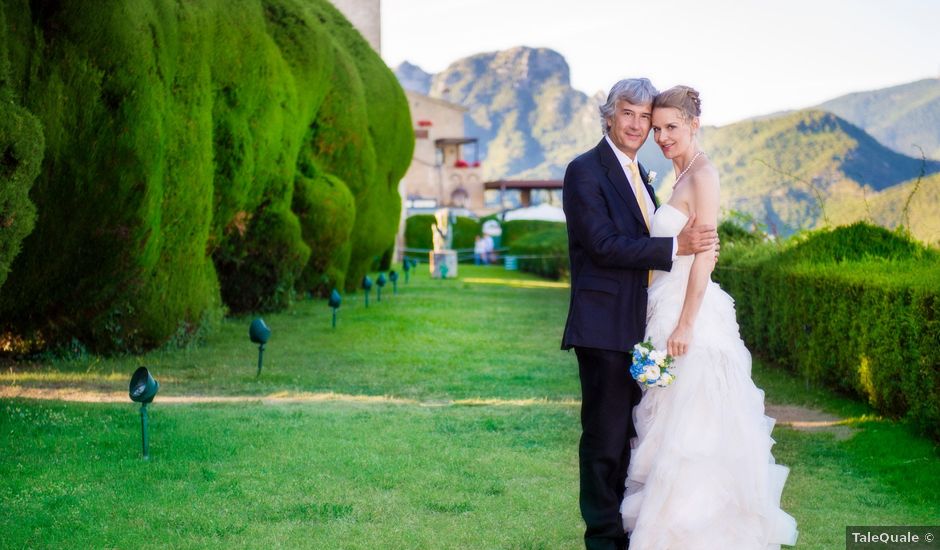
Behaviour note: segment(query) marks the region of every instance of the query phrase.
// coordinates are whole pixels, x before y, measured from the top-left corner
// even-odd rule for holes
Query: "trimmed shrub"
[[[858,261],[869,259],[896,260],[918,259],[938,256],[935,252],[901,234],[892,232],[880,227],[867,224],[862,221],[830,231],[812,232],[801,238],[797,237],[794,246],[785,254],[788,261],[831,262]]]
[[[503,231],[501,243],[505,247],[511,247],[516,240],[528,234],[561,227],[562,228],[566,227],[565,222],[559,222],[539,220],[515,220],[501,223]]]
[[[294,286],[307,287],[318,278],[353,281],[393,243],[401,204],[396,185],[410,162],[413,137],[405,94],[375,52],[327,0],[257,0],[166,3],[153,0],[81,2],[42,2],[1,0],[6,20],[2,30],[10,60],[9,85],[24,107],[40,120],[45,144],[44,162],[29,196],[39,209],[34,231],[23,241],[0,297],[2,328],[24,334],[38,331],[47,343],[78,341],[93,351],[134,350],[156,346],[216,317],[222,296],[233,311],[284,307]],[[294,210],[295,185],[300,187],[295,208],[306,216],[303,228]],[[321,181],[347,187],[331,195]],[[326,200],[328,194],[337,202],[312,208],[311,201]],[[302,173],[304,166],[317,166],[320,177]],[[301,276],[312,257],[307,279]],[[336,244],[346,230],[346,243]]]
[[[833,230],[817,232],[774,254],[759,254],[719,263],[715,278],[735,297],[742,335],[751,347],[813,382],[864,398],[880,413],[897,417],[906,416],[918,429],[940,440],[940,259],[938,255],[901,235],[863,223]]]
[[[321,0],[309,4],[310,8],[327,29],[336,46],[336,67],[332,80],[333,86],[314,122],[310,138],[319,164],[326,172],[336,175],[348,186],[356,201],[356,221],[352,233],[352,247],[346,279],[346,290],[355,292],[361,279],[394,243],[400,220],[401,199],[397,185],[410,164],[414,147],[413,130],[407,100],[397,78],[360,34],[330,2]]]
[[[216,261],[222,292],[222,298],[235,314],[253,311],[270,311],[283,308],[291,302],[296,276],[300,274],[310,256],[310,248],[302,241],[300,221],[290,212],[271,207],[264,208],[250,220],[244,233],[236,232],[227,239],[216,255]]]
[[[311,250],[310,258],[299,279],[297,288],[324,297],[334,288],[344,288],[351,247],[350,237],[355,219],[355,203],[352,195],[344,183],[334,176],[315,172],[311,178],[300,174],[295,183],[292,209],[299,219],[303,238]]]
[[[14,262],[0,304],[0,317],[20,330],[41,329],[47,341],[78,339],[93,350],[136,349],[159,344],[175,334],[181,324],[195,327],[218,301],[217,284],[205,254],[212,202],[211,118],[201,115],[208,112],[208,72],[201,62],[211,39],[199,30],[206,27],[205,10],[181,4],[179,16],[162,17],[150,2],[41,3],[9,1],[4,3],[11,40],[25,46],[25,53],[11,56],[11,82],[26,107],[42,120],[46,149],[42,170],[30,194],[39,211],[35,229],[23,242],[23,250]],[[185,51],[173,46],[180,43],[189,44]],[[45,38],[46,31],[54,34],[55,40]]]
[[[406,248],[433,249],[432,226],[435,222],[435,215],[428,214],[412,215],[406,219],[405,232]],[[478,220],[469,217],[457,216],[454,230],[454,237],[452,243],[454,249],[473,249],[476,236],[481,234],[481,226]]]
[[[37,212],[29,197],[29,192],[39,172],[43,154],[43,137],[39,121],[27,111],[16,104],[10,94],[0,90],[0,290],[6,281],[12,261],[19,253],[22,241],[33,229]]]
[[[29,197],[29,192],[39,172],[43,156],[44,144],[42,130],[38,120],[28,111],[18,104],[10,84],[10,63],[7,48],[8,39],[4,6],[0,4],[0,290],[6,281],[12,261],[19,253],[22,241],[33,229],[36,216],[35,208]]]
[[[526,234],[516,239],[510,248],[510,254],[519,256],[518,265],[520,270],[557,280],[567,278],[569,274],[568,239],[565,224],[557,224],[561,227],[553,227]],[[528,258],[524,256],[540,256],[536,258]]]
[[[453,243],[455,249],[473,249],[475,244],[475,237],[482,234],[482,227],[478,220],[471,218],[457,216]]]
[[[434,216],[429,214],[420,214],[407,217],[405,221],[405,247],[410,248],[430,250],[433,246],[431,227],[435,222]]]

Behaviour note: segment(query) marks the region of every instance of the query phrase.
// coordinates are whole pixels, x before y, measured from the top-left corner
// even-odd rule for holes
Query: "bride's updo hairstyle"
[[[676,108],[688,122],[701,115],[701,101],[699,96],[699,92],[688,86],[679,85],[671,88],[660,93],[654,98],[653,105],[653,109],[667,107]]]

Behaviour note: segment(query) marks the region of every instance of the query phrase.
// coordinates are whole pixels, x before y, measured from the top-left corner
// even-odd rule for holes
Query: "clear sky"
[[[721,125],[748,117],[813,105],[846,93],[873,89],[940,76],[940,0],[556,0],[382,0],[382,55],[392,68],[406,59],[433,74],[461,57],[520,45],[553,48],[568,60],[573,87],[589,94],[608,89],[618,78],[647,75],[660,90],[679,83],[699,88],[703,101],[703,123]]]

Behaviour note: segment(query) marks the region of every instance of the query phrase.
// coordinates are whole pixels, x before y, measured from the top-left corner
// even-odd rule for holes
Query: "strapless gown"
[[[709,281],[687,354],[675,360],[676,381],[668,387],[644,389],[644,396],[633,412],[637,433],[628,472],[626,496],[621,507],[625,530],[630,531],[630,550],[720,550],[779,549],[781,545],[794,545],[797,537],[796,520],[780,509],[780,498],[789,469],[776,463],[771,453],[774,420],[764,415],[764,393],[751,381],[751,355],[740,338],[733,299],[715,283]],[[646,338],[663,351],[679,319],[694,256],[679,256],[669,272],[655,271],[649,291]],[[654,213],[650,234],[661,237],[676,236],[688,220],[681,211],[666,204]]]

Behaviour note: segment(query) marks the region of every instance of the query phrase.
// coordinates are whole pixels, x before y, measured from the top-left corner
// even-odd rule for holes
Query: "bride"
[[[767,549],[796,544],[796,520],[780,509],[780,497],[789,469],[775,464],[771,452],[773,419],[764,415],[763,393],[750,379],[751,357],[739,335],[732,298],[709,279],[715,263],[715,254],[708,252],[676,258],[671,271],[656,271],[648,295],[646,339],[675,357],[675,382],[666,388],[650,387],[633,412],[637,431],[621,512],[632,550]],[[679,85],[659,94],[653,102],[652,127],[656,143],[674,164],[677,175],[671,199],[652,216],[652,237],[676,236],[693,214],[699,223],[716,225],[719,208],[719,173],[699,147],[695,136],[699,127],[700,101],[698,91]]]

